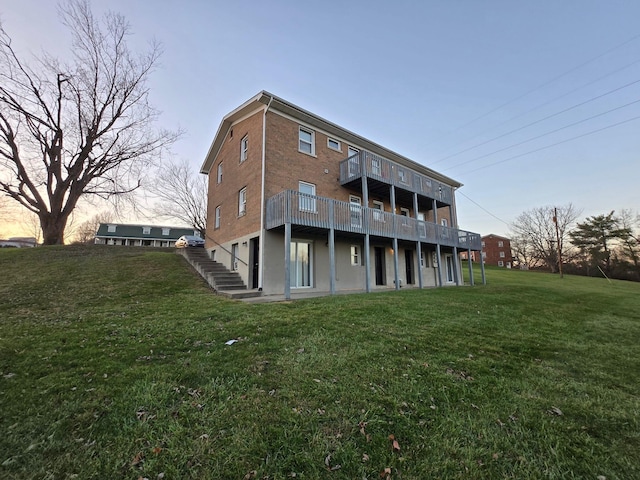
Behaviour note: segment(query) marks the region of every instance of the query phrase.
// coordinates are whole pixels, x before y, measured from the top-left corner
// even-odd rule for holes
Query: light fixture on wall
[[[248,241],[244,241],[243,243],[242,241],[242,246],[245,247],[246,247],[248,243],[246,242]]]

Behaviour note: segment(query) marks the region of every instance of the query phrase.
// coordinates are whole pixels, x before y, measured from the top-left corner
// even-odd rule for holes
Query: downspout
[[[258,268],[258,290],[263,291],[264,264],[265,252],[264,253],[265,219],[265,205],[266,207],[265,190],[266,164],[266,115],[273,100],[273,97],[271,97],[264,111],[263,117],[262,140],[261,171],[261,202],[260,225],[259,248],[259,256],[260,256]]]

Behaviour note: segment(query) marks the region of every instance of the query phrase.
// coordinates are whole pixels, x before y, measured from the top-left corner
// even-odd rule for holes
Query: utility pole
[[[558,262],[560,278],[563,278],[562,263],[562,251],[561,247],[559,231],[557,215],[557,209],[558,208],[554,207],[554,211],[553,222],[555,223],[555,227],[557,240],[557,244]]]

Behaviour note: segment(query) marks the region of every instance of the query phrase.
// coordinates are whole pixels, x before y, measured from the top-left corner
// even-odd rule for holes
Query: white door
[[[454,264],[454,260],[452,255],[447,255],[445,256],[446,262],[446,279],[447,283],[452,283],[455,281]]]
[[[290,286],[293,288],[297,288],[312,287],[312,243],[303,241],[294,240],[291,242],[290,261]]]
[[[358,228],[362,226],[362,220],[361,197],[350,195],[349,199],[351,204],[350,208],[351,226],[354,227],[358,227]]]

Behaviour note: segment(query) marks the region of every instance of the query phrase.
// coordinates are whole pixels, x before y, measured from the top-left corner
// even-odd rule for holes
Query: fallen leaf
[[[253,470],[249,472],[243,477],[243,480],[250,480],[255,478],[257,474],[257,470]]]
[[[365,452],[362,457],[362,462],[366,462],[369,461],[370,457]]]
[[[143,462],[144,460],[144,456],[143,452],[140,452],[136,454],[131,463],[132,466],[136,466]]]
[[[380,478],[382,478],[386,480],[390,480],[391,474],[392,472],[391,468],[387,467],[381,472],[380,473]]]
[[[160,447],[154,447],[152,451],[154,454],[158,455],[162,450],[162,448]]]
[[[332,467],[331,462],[331,454],[329,454],[325,459],[325,464],[326,468],[330,471],[335,471],[341,469],[341,465],[339,464],[333,465]]]
[[[499,458],[499,454],[498,453],[494,453],[492,456],[493,459],[496,460]]]
[[[393,434],[389,435],[389,438],[392,442],[392,447],[393,451],[400,451],[400,446],[398,442]]]
[[[563,413],[558,407],[552,406],[550,410],[547,411],[548,413],[553,415],[562,416],[563,414]]]

